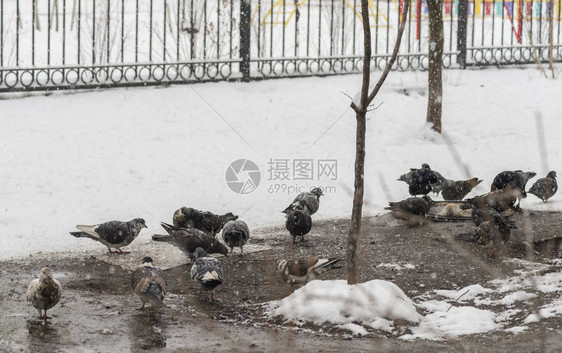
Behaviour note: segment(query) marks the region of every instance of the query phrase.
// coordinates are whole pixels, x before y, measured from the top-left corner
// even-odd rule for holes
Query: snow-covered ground
[[[252,228],[284,224],[282,210],[298,192],[316,186],[325,187],[318,218],[349,217],[352,203],[355,119],[346,94],[354,96],[360,86],[360,75],[279,80],[244,83],[214,83],[156,88],[117,89],[71,94],[58,93],[15,99],[6,94],[0,102],[0,143],[2,150],[0,161],[0,236],[2,243],[0,259],[24,256],[37,252],[99,249],[100,244],[68,235],[76,224],[91,224],[116,219],[145,218],[150,229],[143,231],[136,242],[150,242],[149,234],[161,231],[159,221],[170,221],[174,211],[183,205],[220,213],[232,211],[248,222]],[[560,104],[560,80],[544,79],[535,68],[446,71],[444,81],[443,136],[433,133],[425,123],[426,101],[426,74],[418,72],[392,72],[374,104],[378,108],[369,114],[367,140],[365,215],[380,213],[389,200],[399,200],[409,196],[406,184],[395,180],[399,175],[425,162],[448,178],[459,179],[476,176],[485,180],[471,195],[488,191],[493,178],[499,171],[511,169],[534,170],[540,178],[552,169],[562,171],[561,149],[562,111]],[[259,167],[261,177],[255,190],[246,194],[232,192],[225,178],[230,162],[248,158]],[[560,194],[545,204],[531,195],[522,202],[525,208],[557,210],[562,208]],[[538,133],[537,116],[542,122],[543,140]],[[241,173],[240,180],[250,180],[250,174]]]

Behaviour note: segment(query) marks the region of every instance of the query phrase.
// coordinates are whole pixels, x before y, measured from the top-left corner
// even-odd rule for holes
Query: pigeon
[[[418,170],[417,168],[410,168],[410,172],[400,175],[400,177],[396,180],[400,181],[404,181],[406,184],[410,185],[412,182]],[[432,171],[439,181],[445,181],[446,179],[439,173],[435,171]],[[423,165],[422,163],[422,169],[427,169],[431,170],[431,169],[428,164],[424,163]]]
[[[425,195],[421,198],[415,197],[411,197],[401,201],[397,202],[389,202],[389,207],[384,208],[393,211],[401,211],[409,213],[414,215],[425,216],[430,209],[433,202],[429,196]]]
[[[229,212],[223,215],[217,215],[208,211],[201,211],[196,209],[185,207],[179,208],[181,209],[176,210],[173,216],[173,222],[174,226],[184,228],[195,228],[204,232],[210,236],[215,237],[218,232],[220,232],[224,225],[231,220],[235,220],[239,217]]]
[[[216,287],[223,283],[223,275],[220,262],[216,259],[209,256],[202,247],[195,250],[196,259],[191,269],[191,278],[196,281],[198,281],[205,290],[211,291],[210,300],[215,301],[214,292]]]
[[[550,171],[545,178],[541,178],[536,181],[531,187],[528,192],[536,196],[545,202],[550,198],[556,193],[558,188],[556,178],[557,176],[555,171]]]
[[[140,218],[137,218],[127,222],[117,221],[111,221],[96,225],[78,225],[75,227],[81,231],[79,232],[70,232],[70,234],[76,237],[86,237],[98,241],[108,247],[110,253],[117,253],[121,254],[128,253],[121,250],[121,247],[128,245],[138,236],[142,228],[147,228],[144,219]],[[112,252],[111,248],[118,249]]]
[[[517,201],[522,197],[522,190],[519,188],[513,188],[509,186],[501,190],[497,190],[465,200],[465,204],[461,208],[465,209],[473,207],[480,207],[484,206],[492,208],[501,213],[509,209],[517,210],[519,206],[516,206]]]
[[[234,246],[240,247],[241,253],[243,255],[243,247],[247,242],[250,236],[249,229],[247,225],[244,221],[238,220],[234,220],[226,223],[222,231],[222,237],[224,241],[230,248],[232,253]]]
[[[441,191],[443,199],[448,201],[457,200],[461,200],[476,186],[483,181],[476,178],[470,178],[472,179],[456,181],[452,180],[445,180],[434,186],[432,191],[436,193],[438,196]]]
[[[311,257],[300,259],[293,261],[284,260],[284,259],[277,261],[277,268],[284,282],[292,285],[296,283],[303,284],[315,279],[323,272],[343,267],[335,265],[342,260],[341,259],[333,258],[320,258],[311,256]]]
[[[527,181],[537,175],[535,172],[524,172],[520,170],[514,171],[505,171],[501,172],[495,177],[491,186],[491,191],[500,190],[504,189],[509,185],[514,189],[519,188],[522,192],[521,198],[525,198],[526,196],[525,188]]]
[[[286,227],[289,232],[293,238],[293,244],[295,244],[297,236],[301,236],[301,241],[305,241],[303,236],[310,232],[312,225],[312,220],[310,214],[305,210],[299,210],[288,211],[286,215]]]
[[[311,215],[317,212],[319,208],[319,204],[320,196],[323,196],[323,192],[321,188],[316,187],[310,190],[312,191],[299,194],[287,208],[281,212],[286,213],[290,211],[299,210],[305,210]]]
[[[411,174],[412,179],[409,185],[409,191],[410,195],[414,196],[419,195],[426,195],[432,190],[433,186],[437,184],[441,181],[445,180],[442,175],[436,172],[432,171],[429,165],[424,163],[421,169],[416,170]]]
[[[166,293],[166,283],[161,274],[160,270],[153,266],[153,259],[150,257],[144,257],[142,261],[142,265],[133,271],[131,277],[131,285],[134,291],[140,298],[143,304],[136,310],[140,310],[144,309],[146,302],[154,306],[163,306],[162,302]]]
[[[27,295],[27,300],[31,302],[34,307],[39,311],[39,319],[50,319],[47,315],[47,311],[56,305],[60,300],[62,292],[62,287],[58,280],[55,279],[51,271],[47,266],[41,269],[39,278],[32,280],[28,288]]]
[[[162,227],[168,232],[168,235],[160,235],[156,234],[151,237],[155,241],[167,242],[175,246],[184,252],[191,260],[195,259],[195,252],[197,248],[201,248],[210,254],[215,253],[226,255],[228,254],[228,248],[217,239],[207,235],[204,232],[194,228],[184,228],[178,227],[162,222],[161,223]]]

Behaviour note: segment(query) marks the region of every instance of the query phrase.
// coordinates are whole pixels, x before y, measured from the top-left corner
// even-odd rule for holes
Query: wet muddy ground
[[[557,352],[562,346],[562,320],[558,317],[543,320],[529,325],[529,330],[517,335],[502,331],[466,336],[446,341],[403,341],[393,334],[371,330],[367,337],[359,337],[330,325],[307,325],[297,328],[287,325],[279,318],[266,318],[261,303],[280,299],[291,293],[277,274],[275,262],[279,259],[312,255],[344,258],[348,220],[330,220],[320,221],[316,220],[306,243],[293,244],[286,230],[281,228],[261,229],[253,233],[245,256],[241,256],[236,248],[234,254],[221,259],[226,281],[216,290],[217,302],[211,302],[203,291],[189,278],[190,262],[180,251],[168,244],[150,243],[130,246],[131,254],[122,255],[110,254],[100,245],[99,251],[90,254],[76,253],[36,254],[25,259],[0,262],[0,352],[121,352],[126,351],[207,352],[260,351],[277,352],[318,351],[324,352],[387,351],[435,352],[465,351],[470,352]],[[514,230],[506,254],[492,258],[478,245],[455,240],[455,234],[470,232],[473,227],[471,222],[445,223],[439,222],[413,226],[388,214],[365,219],[359,249],[360,281],[382,279],[394,282],[411,298],[436,289],[458,289],[477,283],[484,285],[490,279],[511,276],[516,269],[514,263],[506,260],[512,257],[547,263],[554,257],[561,257],[558,249],[542,249],[537,253],[530,251],[524,242],[558,236],[562,217],[560,213],[523,211],[512,216],[518,228]],[[163,269],[169,292],[163,308],[135,310],[141,303],[130,288],[130,271],[147,255],[153,257],[157,266]],[[46,323],[37,319],[37,311],[24,300],[28,283],[39,274],[40,267],[49,265],[63,286],[63,295],[59,304],[48,312],[52,318]],[[535,301],[516,303],[526,316],[542,304],[540,295]],[[345,267],[325,274],[322,279],[345,279]],[[400,269],[382,265],[404,263],[415,265]]]

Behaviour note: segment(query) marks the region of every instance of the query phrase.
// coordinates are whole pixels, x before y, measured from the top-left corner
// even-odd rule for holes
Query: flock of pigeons
[[[473,242],[493,249],[504,244],[509,240],[511,230],[517,227],[506,219],[502,213],[510,209],[519,212],[521,199],[526,197],[528,192],[536,196],[545,202],[557,192],[558,188],[555,171],[551,171],[543,178],[538,179],[527,192],[525,186],[529,180],[536,176],[536,172],[517,170],[513,171],[502,171],[493,180],[490,192],[459,202],[459,210],[471,209],[470,218],[476,227],[471,234],[460,234],[457,238],[463,240]],[[406,182],[409,186],[409,193],[414,196],[399,202],[390,202],[387,208],[407,217],[425,217],[434,203],[428,195],[431,191],[437,194],[441,193],[444,199],[449,202],[460,201],[477,185],[483,181],[476,178],[457,181],[446,179],[439,173],[432,170],[428,164],[423,164],[420,169],[413,168],[407,173],[400,176],[398,180]],[[454,218],[455,214],[448,214]],[[416,195],[425,195],[420,198]],[[494,250],[492,255],[496,255]]]
[[[427,195],[431,192],[439,194],[447,201],[460,203],[459,209],[471,209],[471,218],[476,227],[472,234],[462,235],[458,238],[485,246],[496,246],[509,241],[510,230],[516,226],[503,216],[502,212],[512,209],[518,212],[520,200],[530,193],[538,197],[545,202],[557,192],[556,172],[551,170],[545,178],[538,179],[527,192],[526,183],[537,174],[518,170],[501,172],[494,179],[491,186],[491,192],[461,201],[476,186],[483,181],[476,178],[458,181],[444,178],[441,174],[431,169],[427,163],[419,169],[412,169],[398,179],[407,183],[412,197],[399,202],[390,202],[387,209],[413,217],[425,217],[435,202]],[[182,206],[173,215],[173,224],[161,223],[167,234],[153,234],[153,241],[170,243],[185,253],[192,261],[191,278],[210,292],[210,299],[215,300],[214,291],[224,280],[220,261],[209,254],[226,255],[236,247],[240,247],[240,254],[244,255],[243,248],[251,235],[247,224],[232,213],[221,215]],[[77,238],[89,238],[104,244],[111,253],[126,254],[121,248],[130,244],[147,225],[141,217],[127,222],[112,221],[96,225],[76,225],[78,231],[69,233]],[[321,188],[314,188],[309,192],[299,194],[283,212],[286,216],[286,227],[295,242],[298,236],[303,243],[304,237],[312,228],[312,215],[318,211],[320,198],[323,194]],[[131,286],[142,302],[141,310],[147,303],[153,306],[161,306],[166,293],[166,283],[159,269],[154,266],[152,257],[144,257],[141,266],[131,274]],[[321,272],[341,267],[337,258],[324,259],[315,257],[293,260],[278,260],[277,268],[283,280],[288,284],[305,283],[317,277]],[[27,298],[38,311],[41,319],[48,319],[47,311],[58,303],[63,289],[48,267],[41,269],[39,278],[32,281],[28,289]],[[216,236],[222,230],[223,245]]]
[[[215,300],[214,291],[224,280],[221,262],[209,254],[221,254],[227,256],[235,247],[239,247],[241,255],[244,256],[243,248],[250,236],[249,226],[232,213],[221,215],[186,207],[182,207],[173,213],[173,224],[160,222],[167,234],[153,234],[152,241],[169,243],[178,248],[188,256],[192,262],[190,274],[192,279],[200,284],[203,289],[210,291],[210,299]],[[99,242],[106,246],[110,253],[126,254],[121,248],[128,245],[135,240],[143,228],[147,228],[145,220],[140,217],[127,222],[113,221],[95,225],[76,225],[78,231],[69,233],[78,238],[89,238]],[[166,293],[166,283],[160,270],[154,266],[152,257],[144,257],[140,266],[131,273],[131,287],[140,298],[143,305],[137,309],[142,310],[148,302],[152,307],[161,305]],[[311,215],[318,211],[320,198],[323,194],[321,188],[313,188],[310,192],[300,193],[283,212],[286,216],[286,227],[295,242],[298,236],[305,242],[304,236],[310,232],[312,225]],[[315,278],[322,271],[342,267],[337,265],[340,259],[325,259],[310,257],[305,259],[278,260],[277,267],[283,280],[291,285],[295,283],[305,283]],[[40,319],[48,319],[47,311],[59,302],[62,291],[61,284],[54,278],[50,269],[46,267],[41,270],[39,278],[32,281],[28,289],[27,298],[38,311]],[[221,230],[223,243],[216,236]]]

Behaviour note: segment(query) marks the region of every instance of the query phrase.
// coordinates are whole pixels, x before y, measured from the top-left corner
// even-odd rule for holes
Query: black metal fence
[[[0,91],[9,91],[142,85],[285,76],[318,75],[358,72],[362,69],[363,36],[360,11],[360,0],[55,0],[0,0]],[[561,23],[561,0],[445,0],[443,5],[445,44],[444,67],[461,67],[471,65],[504,64],[562,60]],[[402,13],[403,1],[412,1],[396,69],[427,69],[429,40],[426,2],[416,0],[371,0],[369,5],[372,29],[374,67],[383,68],[390,55]]]

